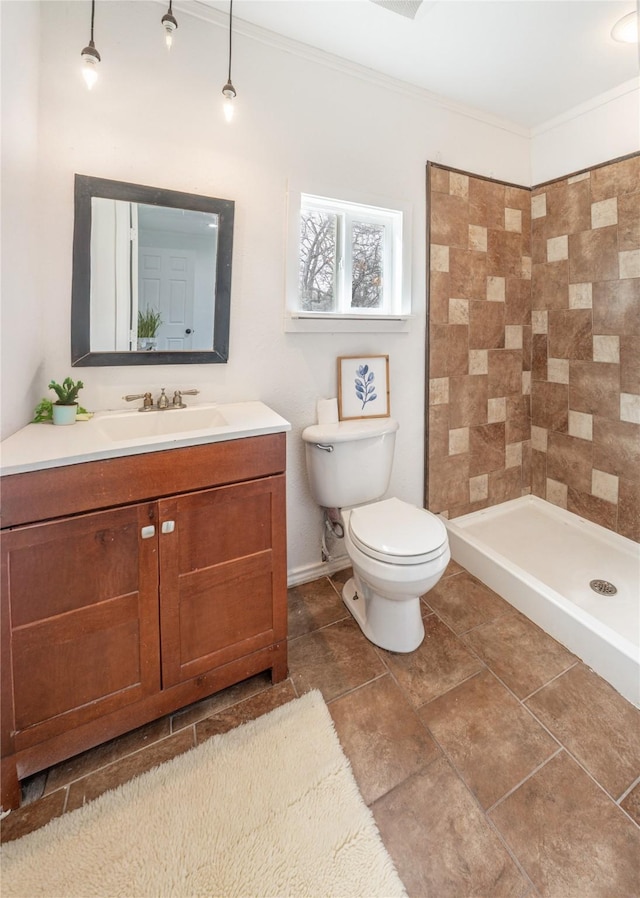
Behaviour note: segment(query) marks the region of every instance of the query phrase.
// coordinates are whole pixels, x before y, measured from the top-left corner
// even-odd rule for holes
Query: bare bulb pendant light
[[[233,101],[236,96],[236,91],[233,85],[231,78],[232,44],[232,16],[233,0],[230,0],[229,19],[229,58],[228,79],[222,90],[224,98],[224,114],[227,122],[231,122],[233,117],[234,109]]]
[[[81,51],[81,57],[83,64],[82,73],[89,90],[91,90],[97,80],[98,75],[97,64],[101,61],[101,57],[95,46],[94,35],[95,0],[91,0],[91,27],[89,44]]]
[[[162,18],[161,23],[165,32],[165,40],[167,48],[170,50],[173,42],[173,33],[178,27],[177,21],[172,12],[172,0],[170,0],[168,10]]]

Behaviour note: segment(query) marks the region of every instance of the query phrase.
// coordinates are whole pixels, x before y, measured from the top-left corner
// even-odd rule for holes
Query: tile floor
[[[362,635],[341,602],[339,592],[348,572],[290,589],[290,678],[274,688],[263,674],[28,779],[23,806],[2,821],[2,839],[13,839],[202,741],[269,710],[314,687],[322,691],[366,803],[371,807],[384,841],[411,896],[496,898],[502,896],[565,898],[636,898],[640,895],[640,713],[572,655],[452,561],[443,579],[423,600],[426,637],[422,646],[410,655],[393,654],[373,647]]]

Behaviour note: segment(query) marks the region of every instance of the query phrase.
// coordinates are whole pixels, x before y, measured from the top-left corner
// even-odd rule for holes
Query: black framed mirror
[[[232,201],[76,174],[71,321],[71,366],[111,366],[208,363],[224,363],[228,361],[234,206]]]

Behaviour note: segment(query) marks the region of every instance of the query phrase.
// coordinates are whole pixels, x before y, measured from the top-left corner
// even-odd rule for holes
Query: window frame
[[[288,193],[286,297],[285,318],[285,331],[302,332],[345,332],[406,331],[412,318],[411,309],[411,227],[412,205],[407,202],[344,191],[300,189],[290,184]],[[300,215],[304,203],[308,207],[338,214],[347,223],[360,220],[381,224],[392,231],[390,240],[385,242],[385,256],[391,255],[392,259],[385,258],[385,271],[391,270],[384,287],[386,293],[382,311],[351,308],[351,241],[346,234],[341,234],[344,251],[344,263],[336,278],[342,282],[337,299],[337,308],[326,313],[299,309]],[[346,223],[345,230],[350,234],[350,227]]]

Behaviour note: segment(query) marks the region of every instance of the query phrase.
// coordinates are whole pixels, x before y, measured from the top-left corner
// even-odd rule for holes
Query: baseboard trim
[[[307,565],[292,569],[288,573],[288,588],[312,581],[319,578],[333,574],[350,566],[350,561],[349,556],[345,555],[330,561]]]

